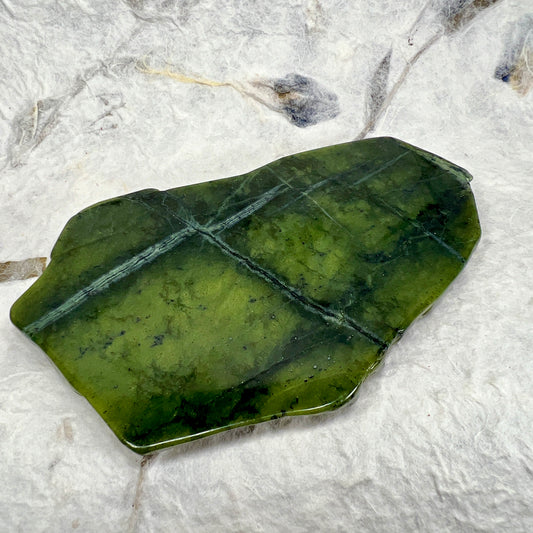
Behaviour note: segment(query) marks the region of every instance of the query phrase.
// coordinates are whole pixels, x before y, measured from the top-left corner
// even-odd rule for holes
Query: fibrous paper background
[[[533,530],[533,369],[531,361],[533,338],[533,156],[533,4],[532,0],[282,1],[147,0],[38,2],[0,0],[0,264],[0,336],[0,523],[6,532],[109,531],[271,532],[344,531],[526,532]],[[484,235],[468,266],[428,314],[415,323],[389,352],[381,368],[364,383],[355,399],[336,413],[271,422],[189,443],[143,458],[124,448],[83,397],[76,394],[43,353],[9,322],[9,307],[32,283],[67,220],[89,204],[146,187],[163,189],[244,173],[284,155],[359,138],[390,135],[447,158],[471,172]]]

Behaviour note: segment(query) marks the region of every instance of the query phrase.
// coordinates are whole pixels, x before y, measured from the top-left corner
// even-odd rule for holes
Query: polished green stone
[[[86,398],[125,444],[140,454],[235,427],[289,415],[315,413],[335,408],[349,400],[365,377],[376,367],[386,350],[418,315],[425,311],[461,271],[481,233],[467,172],[436,156],[392,138],[379,138],[333,146],[286,157],[244,175],[165,191],[143,190],[94,205],[71,218],[53,249],[51,265],[11,309],[12,321],[42,347],[70,382]]]

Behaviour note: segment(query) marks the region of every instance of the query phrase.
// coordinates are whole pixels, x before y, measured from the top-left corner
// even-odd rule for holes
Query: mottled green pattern
[[[12,308],[12,321],[45,350],[75,388],[88,399],[122,441],[141,454],[226,429],[286,415],[314,413],[337,407],[347,401],[392,343],[419,314],[428,308],[462,269],[481,233],[467,173],[438,157],[391,138],[381,138],[334,146],[285,158],[242,176],[167,191],[145,190],[91,206],[70,220],[55,246],[49,268]]]

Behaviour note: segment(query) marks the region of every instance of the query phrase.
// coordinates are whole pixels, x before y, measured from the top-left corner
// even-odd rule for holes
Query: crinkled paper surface
[[[0,0],[0,196],[0,263],[9,263],[9,278],[0,283],[0,522],[4,531],[188,531],[192,532],[421,531],[527,532],[533,530],[533,367],[531,360],[533,337],[533,204],[531,139],[533,124],[532,56],[533,8],[532,0],[363,2],[313,0],[256,2],[147,0],[39,2]],[[17,278],[14,262],[47,256],[68,218],[92,203],[146,187],[163,189],[244,173],[285,155],[358,138],[390,135],[445,157],[471,172],[484,236],[467,267],[428,314],[415,323],[388,354],[381,368],[364,383],[354,401],[335,413],[272,422],[207,438],[142,458],[125,448],[84,399],[76,394],[44,354],[9,322],[9,308],[33,281]]]

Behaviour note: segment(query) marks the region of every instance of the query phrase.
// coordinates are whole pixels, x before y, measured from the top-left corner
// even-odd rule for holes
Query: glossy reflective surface
[[[462,269],[481,233],[467,173],[443,159],[391,138],[378,138],[324,148],[287,157],[242,176],[165,191],[146,190],[110,200],[86,209],[70,220],[53,250],[50,266],[12,308],[12,321],[42,347],[76,389],[87,398],[122,441],[140,454],[219,431],[282,416],[311,413],[338,407],[349,399],[390,345],[420,313],[427,309]]]

